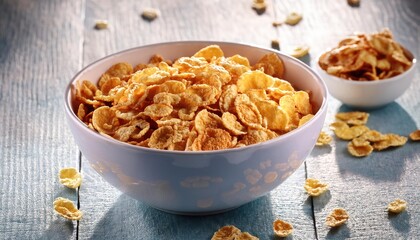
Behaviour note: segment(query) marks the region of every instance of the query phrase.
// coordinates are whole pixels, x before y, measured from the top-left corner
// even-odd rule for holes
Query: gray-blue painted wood
[[[265,14],[257,15],[251,8],[252,1],[170,1],[124,0],[116,2],[108,0],[58,1],[0,0],[0,171],[0,239],[210,239],[214,231],[223,225],[232,224],[263,239],[275,239],[272,232],[272,221],[278,217],[292,223],[296,231],[288,239],[415,239],[420,238],[420,221],[419,180],[420,158],[419,143],[409,142],[403,147],[374,153],[369,157],[358,159],[349,156],[345,150],[346,142],[335,138],[330,147],[315,148],[304,165],[283,184],[269,195],[227,213],[202,217],[177,216],[153,209],[124,195],[102,180],[83,158],[80,165],[84,179],[79,198],[75,191],[62,187],[58,181],[58,170],[63,167],[79,167],[79,153],[65,122],[63,106],[64,88],[73,75],[84,66],[106,55],[131,47],[164,41],[185,40],[219,40],[243,42],[270,48],[271,39],[279,39],[283,50],[288,50],[295,45],[306,44],[311,47],[310,55],[302,59],[309,64],[315,64],[315,57],[343,37],[355,31],[373,32],[388,26],[394,33],[396,39],[420,57],[420,2],[413,0],[361,1],[360,7],[350,7],[345,0],[339,1],[317,0],[310,1],[276,0],[267,1],[268,7]],[[395,102],[384,108],[370,111],[369,128],[406,135],[420,126],[419,100],[420,86],[420,71],[417,67],[414,81],[409,90]],[[65,220],[53,213],[52,202],[58,196],[68,197],[76,202],[80,200],[80,209],[86,214],[79,223]],[[321,197],[311,198],[304,193],[303,184],[307,177],[318,178],[330,184],[330,191]],[[347,224],[331,231],[324,223],[326,215],[335,207],[342,207],[348,210],[350,218]],[[270,24],[275,20],[282,20],[291,11],[303,12],[303,20],[294,27],[285,25],[275,28]],[[386,205],[397,197],[408,201],[408,210],[400,215],[388,215]],[[331,97],[324,130],[331,133],[328,127],[337,112],[351,110]],[[158,8],[162,14],[154,22],[146,22],[140,16],[141,11],[147,7]],[[109,29],[98,31],[93,28],[96,19],[109,20]]]

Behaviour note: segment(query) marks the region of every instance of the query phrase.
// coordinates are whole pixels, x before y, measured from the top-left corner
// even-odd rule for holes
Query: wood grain
[[[102,180],[83,157],[81,168],[84,180],[79,194],[60,185],[57,176],[61,167],[79,167],[79,153],[64,119],[63,96],[66,85],[77,71],[97,59],[124,49],[153,43],[182,40],[212,40],[248,43],[268,48],[272,39],[279,39],[282,51],[286,52],[296,45],[308,44],[311,48],[310,54],[301,60],[312,66],[321,52],[335,44],[338,40],[355,31],[372,32],[387,27],[394,33],[395,38],[416,55],[420,57],[420,3],[416,0],[362,1],[360,7],[350,7],[345,0],[339,1],[317,0],[310,1],[278,0],[269,1],[266,13],[258,16],[251,8],[252,1],[219,0],[207,1],[123,0],[119,1],[103,0],[56,1],[0,0],[0,239],[210,239],[214,231],[223,225],[232,224],[263,239],[274,239],[271,222],[278,217],[292,223],[296,231],[290,239],[417,239],[420,234],[420,184],[419,180],[420,154],[418,142],[409,142],[402,147],[375,153],[366,158],[356,159],[346,153],[346,142],[335,138],[330,147],[315,148],[306,162],[284,183],[268,195],[232,211],[212,216],[200,217],[177,216],[156,210],[126,196]],[[420,86],[420,70],[417,66],[414,82],[403,96],[384,108],[370,111],[369,128],[406,135],[420,126],[419,100]],[[80,202],[80,208],[86,214],[80,223],[67,221],[53,213],[52,201],[59,196]],[[311,198],[304,193],[302,187],[306,177],[318,178],[329,183],[330,191],[321,197]],[[336,206],[349,210],[350,218],[347,224],[337,229],[329,229],[324,223],[326,215]],[[302,12],[303,20],[296,26],[283,25],[274,29],[271,24],[274,20],[283,20],[290,11]],[[331,97],[324,130],[331,133],[328,127],[337,112],[352,110]],[[400,215],[389,215],[386,211],[387,204],[396,198],[404,198],[408,203],[408,210]],[[160,15],[155,21],[147,22],[140,17],[141,10],[148,7],[159,9]],[[98,31],[93,28],[97,19],[109,20],[109,29]]]
[[[0,217],[0,239],[74,239],[76,235],[76,223],[69,222],[54,214],[52,204],[55,197],[62,196],[77,201],[75,192],[64,188],[58,182],[58,172],[61,167],[78,166],[77,155],[78,151],[72,139],[64,118],[63,103],[64,90],[71,77],[80,66],[81,39],[82,35],[81,14],[81,2],[71,1],[0,1],[0,123]]]

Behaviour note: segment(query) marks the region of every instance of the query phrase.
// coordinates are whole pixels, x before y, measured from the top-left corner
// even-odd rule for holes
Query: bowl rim
[[[329,95],[328,89],[325,83],[319,74],[311,67],[300,60],[287,54],[277,50],[263,47],[252,44],[239,43],[227,41],[197,40],[188,40],[184,41],[171,41],[148,44],[130,48],[107,55],[96,60],[88,64],[76,73],[67,84],[64,95],[65,109],[68,121],[72,121],[79,127],[86,130],[88,134],[93,134],[97,137],[112,144],[116,144],[120,147],[154,153],[164,154],[199,155],[232,153],[247,150],[251,148],[264,148],[265,146],[284,139],[296,134],[307,128],[317,119],[321,118],[322,113],[327,111],[327,106]],[[318,109],[318,110],[310,120],[300,127],[270,140],[237,148],[233,148],[217,150],[193,151],[189,151],[167,150],[150,148],[134,145],[114,139],[110,137],[104,136],[98,132],[87,127],[85,123],[81,121],[73,110],[71,104],[71,99],[72,87],[82,73],[87,70],[94,67],[105,59],[113,58],[114,56],[141,49],[151,47],[157,47],[163,45],[176,45],[178,44],[182,45],[195,44],[201,44],[210,45],[214,44],[219,45],[228,45],[259,49],[276,53],[276,54],[295,62],[302,66],[312,74],[320,87],[321,93],[323,93],[322,102]]]
[[[366,86],[366,85],[373,86],[396,81],[401,81],[398,79],[407,75],[413,71],[416,67],[417,61],[416,56],[413,54],[414,53],[405,47],[402,47],[406,54],[408,54],[410,58],[411,56],[412,61],[412,65],[405,71],[400,74],[397,75],[390,78],[381,79],[379,80],[365,81],[361,81],[341,78],[334,75],[332,75],[326,72],[319,64],[319,60],[321,56],[332,49],[333,48],[328,48],[328,49],[324,51],[316,57],[315,67],[317,71],[323,74],[324,74],[334,81],[343,82],[347,83],[345,84],[350,84]]]

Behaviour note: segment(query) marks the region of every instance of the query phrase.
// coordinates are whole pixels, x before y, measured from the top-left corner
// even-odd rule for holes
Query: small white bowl
[[[209,214],[228,210],[247,203],[268,193],[288,178],[302,163],[312,150],[324,123],[327,110],[327,89],[324,82],[313,70],[301,61],[276,51],[243,44],[220,42],[194,41],[155,44],[131,49],[108,56],[91,64],[76,74],[69,84],[65,94],[65,106],[68,123],[77,145],[92,167],[107,181],[123,192],[151,206],[165,211],[182,214]],[[76,115],[72,103],[73,96],[72,89],[77,80],[88,79],[95,83],[104,71],[114,64],[124,61],[134,64],[148,61],[151,56],[158,53],[167,59],[174,59],[184,56],[190,56],[200,49],[211,44],[218,44],[227,56],[238,54],[248,57],[251,63],[254,63],[265,54],[274,52],[283,60],[285,67],[285,78],[297,88],[311,91],[316,113],[314,117],[304,125],[290,132],[268,141],[244,147],[232,149],[201,152],[160,150],[136,146],[106,137],[88,128]]]
[[[412,53],[406,50],[407,55],[412,59],[412,66],[406,71],[399,75],[386,79],[374,81],[357,81],[340,78],[329,74],[319,66],[319,58],[316,59],[315,66],[314,68],[325,82],[331,95],[343,103],[351,107],[363,109],[370,109],[382,107],[392,102],[403,94],[409,87],[414,77],[416,65],[416,60]]]

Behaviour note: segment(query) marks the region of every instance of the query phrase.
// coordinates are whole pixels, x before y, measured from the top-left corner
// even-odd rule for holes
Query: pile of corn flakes
[[[295,89],[288,81],[282,79],[285,70],[282,60],[274,53],[264,55],[256,64],[251,65],[248,59],[239,55],[225,57],[221,48],[216,45],[210,45],[200,50],[191,57],[181,57],[172,62],[156,55],[151,58],[148,64],[140,64],[136,66],[123,62],[115,64],[102,74],[97,85],[88,80],[79,80],[74,91],[74,104],[79,118],[90,128],[106,136],[135,145],[158,149],[189,151],[216,150],[240,147],[266,141],[293,130],[312,118],[314,114],[309,92]]]
[[[385,79],[393,77],[406,71],[412,66],[412,61],[405,51],[403,47],[393,39],[393,36],[390,30],[384,29],[383,31],[371,34],[356,34],[340,41],[338,46],[326,52],[320,57],[319,62],[320,67],[330,74],[342,78],[351,80],[366,81]]]

